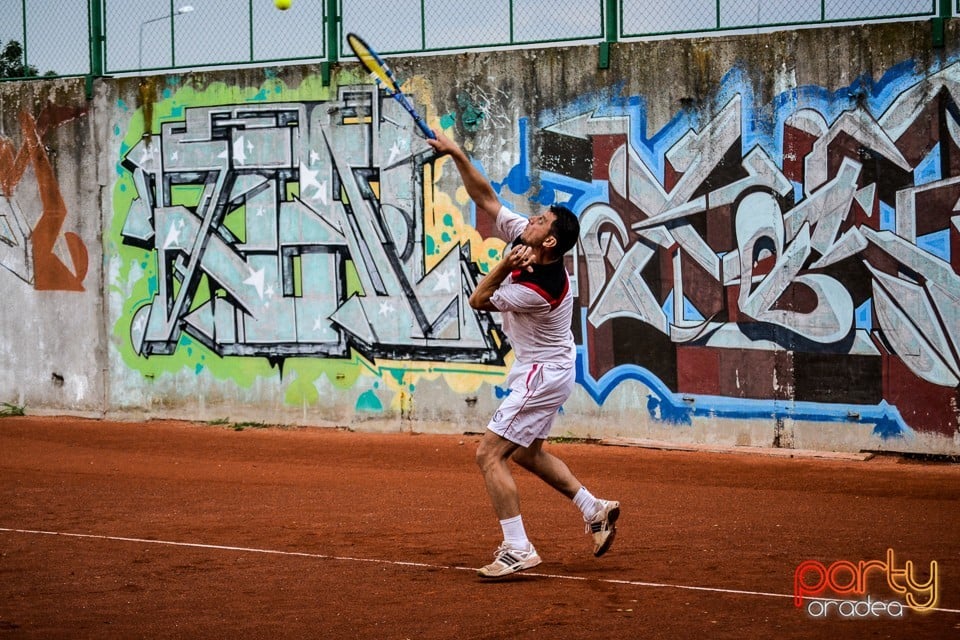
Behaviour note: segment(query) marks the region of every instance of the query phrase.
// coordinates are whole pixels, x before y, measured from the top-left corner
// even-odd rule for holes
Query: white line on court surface
[[[160,540],[102,535],[8,528],[0,527],[0,532],[100,540],[192,548],[293,557],[300,557],[336,561],[381,564],[395,566],[476,572],[476,568],[471,567],[449,566],[417,562],[329,555],[305,552],[287,551],[258,548]],[[542,578],[655,588],[661,588],[774,598],[786,598],[793,599],[795,595],[768,592],[629,580],[597,578],[557,574],[538,573],[525,571],[523,575]],[[960,613],[960,609],[931,608],[930,611],[949,613]]]

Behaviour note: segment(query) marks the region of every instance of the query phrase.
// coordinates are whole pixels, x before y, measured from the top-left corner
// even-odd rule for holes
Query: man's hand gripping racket
[[[419,128],[427,138],[433,139],[437,138],[434,133],[419,114],[410,100],[402,91],[392,71],[383,59],[360,37],[353,33],[348,33],[346,37],[349,45],[364,67],[370,71],[379,86],[404,107],[407,112],[411,115]]]

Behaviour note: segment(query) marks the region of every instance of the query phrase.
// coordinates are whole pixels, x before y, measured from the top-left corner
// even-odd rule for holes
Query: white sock
[[[511,518],[499,521],[503,532],[504,542],[513,549],[523,550],[527,549],[529,545],[529,541],[526,535],[521,514]]]
[[[574,504],[578,507],[586,520],[590,520],[599,510],[598,500],[584,487],[581,487],[573,499]]]

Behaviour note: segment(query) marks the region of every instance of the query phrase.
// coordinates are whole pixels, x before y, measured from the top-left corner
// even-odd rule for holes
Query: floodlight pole
[[[195,9],[190,5],[185,5],[180,7],[168,14],[147,20],[140,24],[139,33],[138,64],[138,71],[142,71],[143,66],[142,57],[144,27],[148,24],[159,21],[169,19],[171,20],[171,34],[173,29],[173,20],[176,16],[191,12]],[[171,52],[173,49],[173,42],[171,42]]]

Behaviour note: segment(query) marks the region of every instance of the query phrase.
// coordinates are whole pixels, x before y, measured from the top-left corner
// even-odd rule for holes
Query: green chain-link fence
[[[604,34],[604,0],[487,0],[467,4],[459,0],[396,0],[390,3],[363,2],[344,0],[342,14],[343,33],[353,31],[361,34],[382,53],[400,53],[542,43],[601,39]]]
[[[918,18],[938,16],[938,0],[686,0],[622,0],[622,16],[620,36],[624,38],[675,34],[806,25],[900,18]]]
[[[0,75],[7,77],[42,75],[82,75],[90,72],[89,22],[89,0],[0,0],[0,46],[2,50],[2,67]]]
[[[960,14],[960,0],[482,0],[468,4],[458,0],[294,0],[290,9],[282,11],[274,7],[273,0],[0,0],[0,77],[135,74],[170,69],[328,61],[350,56],[343,43],[344,33],[359,32],[382,53],[389,54],[578,42],[608,43],[623,40],[689,34],[898,19],[940,19]]]

